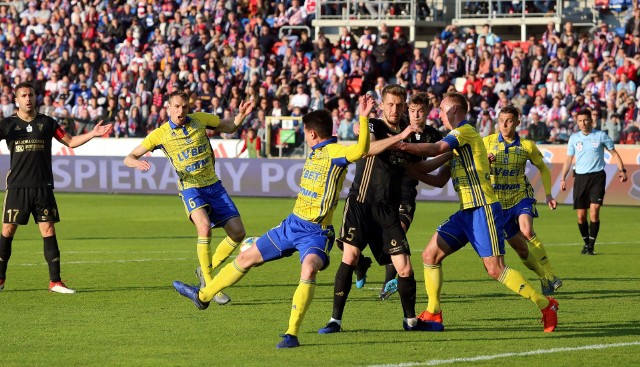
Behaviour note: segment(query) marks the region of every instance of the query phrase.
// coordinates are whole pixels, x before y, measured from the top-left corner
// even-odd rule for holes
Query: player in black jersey
[[[382,119],[370,119],[371,144],[368,154],[356,163],[356,173],[346,201],[341,232],[337,245],[343,250],[343,257],[335,277],[333,312],[329,323],[318,331],[322,334],[340,332],[343,311],[352,285],[352,277],[362,250],[368,245],[378,263],[382,265],[392,263],[398,272],[398,288],[404,313],[403,326],[405,330],[420,331],[440,331],[444,328],[440,323],[419,321],[415,316],[416,283],[411,265],[409,246],[400,223],[398,208],[400,204],[401,183],[407,166],[412,162],[419,162],[422,158],[402,152],[387,149],[423,130],[416,125],[408,124],[402,118],[405,110],[406,90],[399,85],[389,85],[382,90]]]
[[[60,293],[76,293],[62,282],[60,275],[60,253],[57,242],[54,224],[60,220],[55,198],[53,193],[54,183],[52,169],[52,137],[64,145],[73,148],[80,146],[97,136],[107,134],[112,130],[112,125],[102,126],[102,121],[96,125],[90,133],[72,137],[51,117],[36,113],[35,87],[28,83],[19,83],[15,89],[15,101],[19,107],[18,112],[0,121],[0,140],[5,139],[10,153],[10,170],[7,174],[7,187],[4,199],[2,233],[0,237],[0,291],[4,288],[7,266],[11,253],[12,241],[18,226],[28,224],[30,214],[38,224],[44,243],[44,255],[49,267],[50,284],[48,290]]]
[[[419,126],[422,131],[411,136],[409,141],[413,143],[434,143],[442,139],[441,133],[434,128],[426,124],[426,121],[429,110],[429,97],[424,91],[411,96],[408,106],[409,123]],[[406,174],[402,180],[401,189],[401,199],[399,207],[400,220],[403,229],[406,234],[412,222],[416,208],[416,201],[418,180]],[[385,280],[382,286],[379,297],[383,300],[387,298],[397,290],[397,282],[396,277],[397,273],[393,264],[388,264],[385,270]]]

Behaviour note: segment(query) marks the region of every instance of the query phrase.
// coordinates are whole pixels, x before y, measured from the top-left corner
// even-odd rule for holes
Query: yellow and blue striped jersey
[[[500,201],[504,209],[511,208],[526,198],[535,198],[534,192],[533,188],[525,174],[526,162],[529,160],[537,167],[541,174],[546,194],[551,194],[551,178],[549,170],[543,160],[542,154],[534,142],[528,139],[520,138],[518,134],[515,135],[515,139],[511,142],[507,142],[500,133],[490,135],[484,138],[484,143],[488,153],[492,153],[497,159],[491,165],[491,179],[495,193]]]
[[[467,121],[463,121],[459,126],[451,131],[443,139],[444,142],[448,143],[454,153],[453,157],[448,163],[451,169],[451,176],[454,187],[459,196],[462,210],[488,205],[498,201],[491,184],[490,173],[490,166],[483,140],[474,127],[470,125]]]
[[[178,126],[170,120],[153,131],[140,144],[150,151],[161,149],[174,168],[178,176],[178,190],[206,187],[219,181],[215,171],[215,159],[209,139],[206,133],[206,126],[218,127],[220,121],[217,115],[200,112],[187,115],[187,120],[183,126]]]
[[[305,162],[300,183],[300,189],[293,211],[296,216],[308,221],[325,225],[331,225],[333,220],[333,213],[338,202],[339,196],[347,170],[347,166],[350,162],[346,157],[352,157],[351,151],[357,149],[357,145],[344,146],[338,143],[335,137],[314,145]]]

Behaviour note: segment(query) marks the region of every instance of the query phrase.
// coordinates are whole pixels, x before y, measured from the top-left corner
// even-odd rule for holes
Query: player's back
[[[293,212],[297,216],[308,221],[325,225],[332,224],[334,210],[338,202],[339,196],[349,163],[345,156],[345,147],[338,143],[335,137],[314,146],[305,163],[303,168],[299,191]]]
[[[443,140],[447,142],[453,149],[454,156],[450,161],[452,183],[459,196],[461,204],[461,209],[469,209],[493,203],[498,201],[491,184],[490,171],[490,166],[486,149],[481,136],[478,133],[475,128],[465,121],[459,126],[448,134]]]

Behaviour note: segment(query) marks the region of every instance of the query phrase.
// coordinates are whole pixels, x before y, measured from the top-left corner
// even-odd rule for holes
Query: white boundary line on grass
[[[402,367],[425,366],[432,366],[466,362],[486,361],[500,358],[517,357],[556,353],[589,350],[607,349],[612,348],[635,346],[640,346],[640,341],[634,341],[632,342],[605,344],[596,344],[577,347],[569,347],[535,350],[524,352],[517,352],[488,355],[483,355],[472,357],[462,357],[449,359],[433,360],[422,362],[401,363],[397,364],[371,365],[367,367]]]

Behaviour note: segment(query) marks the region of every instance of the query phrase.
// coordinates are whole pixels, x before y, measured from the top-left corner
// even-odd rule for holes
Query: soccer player
[[[346,146],[337,143],[337,138],[332,136],[333,122],[330,112],[326,110],[320,110],[308,113],[303,118],[305,141],[311,149],[303,168],[299,191],[292,214],[257,240],[254,246],[239,254],[233,262],[225,266],[205,288],[200,289],[178,281],[174,281],[174,286],[181,295],[191,299],[199,310],[206,309],[214,295],[221,290],[234,284],[244,277],[251,268],[260,264],[290,256],[298,250],[301,264],[300,282],[294,294],[288,328],[283,339],[275,348],[291,348],[300,346],[298,338],[300,326],[314,296],[317,273],[329,266],[329,253],[333,245],[335,235],[332,224],[333,215],[347,170],[349,164],[360,159],[369,150],[369,141],[367,117],[374,104],[373,97],[363,96],[359,99],[361,132],[357,144]]]
[[[368,245],[378,263],[383,266],[392,262],[398,273],[398,289],[404,314],[403,329],[415,331],[442,331],[442,324],[418,321],[415,314],[416,283],[411,265],[409,246],[400,222],[398,210],[400,203],[401,184],[407,165],[421,158],[403,152],[388,150],[395,144],[422,130],[417,125],[407,124],[402,118],[405,110],[406,90],[398,85],[388,85],[382,91],[382,119],[369,119],[369,127],[372,143],[366,158],[356,163],[356,173],[346,201],[339,243],[343,252],[342,260],[335,275],[333,310],[332,315],[327,325],[319,330],[320,335],[341,332],[343,313],[352,284],[352,278],[362,251]]]
[[[0,292],[4,287],[8,262],[11,255],[13,238],[19,225],[26,225],[31,214],[39,228],[44,244],[44,256],[49,268],[49,290],[58,293],[73,294],[74,290],[68,287],[62,282],[60,274],[60,252],[56,236],[55,225],[60,219],[56,201],[53,193],[54,183],[52,168],[52,139],[54,138],[65,146],[73,148],[80,146],[97,136],[101,136],[110,132],[113,125],[102,126],[102,121],[95,125],[91,132],[76,136],[69,135],[53,118],[36,112],[35,88],[29,83],[20,83],[15,88],[15,101],[18,106],[18,112],[0,121],[0,140],[5,139],[10,152],[10,169],[7,175],[7,188],[4,200],[2,233],[0,237]]]
[[[540,172],[546,196],[546,202],[550,209],[555,210],[558,203],[551,194],[551,177],[550,172],[544,161],[541,153],[533,141],[521,138],[515,130],[520,124],[519,112],[516,107],[509,105],[501,109],[498,115],[498,123],[499,133],[490,135],[483,139],[486,147],[491,165],[491,179],[494,191],[503,208],[503,216],[506,239],[525,265],[537,274],[541,282],[542,294],[550,295],[561,286],[562,282],[554,273],[542,242],[538,238],[533,228],[533,218],[538,216],[533,188],[525,174],[526,164],[529,159]]]
[[[444,259],[470,242],[482,260],[489,276],[499,281],[513,291],[535,303],[542,312],[545,332],[553,332],[557,324],[557,316],[558,302],[537,292],[519,272],[506,266],[504,259],[503,222],[502,209],[491,184],[489,159],[481,137],[465,118],[468,112],[469,104],[464,95],[457,93],[446,94],[440,105],[440,117],[446,127],[451,130],[447,136],[437,143],[424,143],[418,144],[398,143],[397,147],[403,151],[424,156],[435,156],[453,150],[454,156],[449,163],[454,187],[460,198],[461,208],[439,227],[422,254],[425,281],[428,298],[427,310],[420,315],[420,320],[442,322],[442,313],[440,305],[440,293],[442,285],[442,271],[441,264]]]
[[[606,182],[604,151],[605,147],[615,160],[618,167],[618,176],[621,182],[627,182],[627,173],[621,158],[616,150],[613,142],[607,133],[594,129],[590,109],[583,109],[577,113],[577,122],[581,131],[572,134],[569,140],[566,160],[563,166],[561,181],[561,189],[566,190],[566,178],[575,155],[576,161],[574,174],[575,180],[573,194],[573,206],[577,213],[578,226],[584,242],[584,246],[581,252],[582,254],[595,255],[594,248],[600,225],[599,211],[604,199]],[[590,224],[587,220],[587,211],[589,211]]]
[[[422,132],[417,133],[410,137],[410,142],[436,142],[442,139],[442,136],[438,130],[426,124],[429,104],[429,96],[423,92],[412,95],[408,103],[408,111],[409,123],[417,125]],[[403,177],[401,188],[401,199],[399,207],[400,223],[405,233],[407,233],[412,222],[416,208],[416,201],[418,180],[408,174]],[[379,295],[380,299],[385,300],[397,291],[397,282],[396,277],[397,273],[392,263],[385,266],[385,279]],[[366,276],[362,278],[357,276],[357,287],[359,279],[366,279]],[[358,268],[362,262],[363,256],[358,263]],[[420,168],[420,172],[426,172],[424,169]],[[370,259],[367,263],[371,263]]]
[[[126,166],[145,171],[151,168],[149,161],[139,159],[150,150],[161,149],[174,168],[179,178],[178,183],[179,194],[183,202],[186,213],[197,229],[197,252],[200,274],[208,285],[212,279],[212,272],[225,261],[245,237],[245,230],[238,211],[215,172],[215,157],[205,130],[208,125],[220,133],[234,133],[254,108],[254,100],[240,102],[238,115],[233,119],[221,119],[216,115],[200,112],[189,114],[189,97],[183,90],[170,93],[168,100],[169,121],[150,133],[124,160]],[[211,230],[218,227],[223,227],[227,235],[217,246],[215,253],[211,257]],[[230,301],[227,295],[221,293],[216,296],[216,303],[224,304]]]

